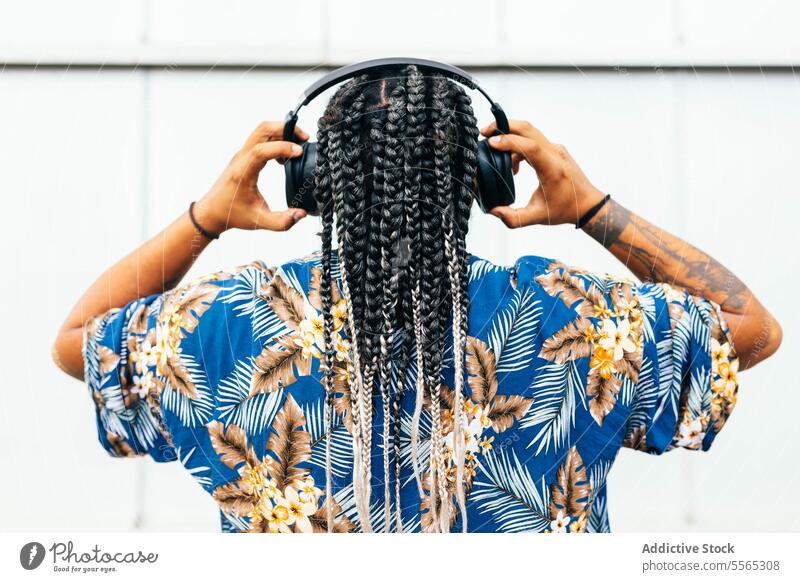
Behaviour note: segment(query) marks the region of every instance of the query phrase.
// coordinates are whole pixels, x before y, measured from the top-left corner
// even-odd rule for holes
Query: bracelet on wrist
[[[590,209],[582,216],[578,220],[576,223],[576,229],[579,229],[586,225],[602,208],[608,201],[611,197],[611,194],[606,194],[603,199]]]
[[[219,238],[219,234],[215,234],[208,231],[201,226],[194,215],[194,207],[196,203],[194,200],[190,205],[188,211],[189,217],[196,230],[203,236],[207,239],[211,241],[215,240]]]

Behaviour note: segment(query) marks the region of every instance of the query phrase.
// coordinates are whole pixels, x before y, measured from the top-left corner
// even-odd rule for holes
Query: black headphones
[[[500,105],[492,100],[489,96],[472,78],[468,73],[457,67],[440,62],[411,58],[385,58],[366,61],[342,67],[324,76],[305,90],[295,108],[286,115],[283,136],[283,140],[299,143],[294,133],[300,109],[330,87],[369,71],[395,65],[415,65],[422,70],[439,73],[471,89],[478,90],[491,103],[491,110],[496,122],[497,130],[495,134],[507,134],[509,130],[507,117]],[[493,150],[483,138],[478,145],[478,167],[477,174],[478,190],[476,198],[481,209],[486,212],[497,206],[513,204],[515,197],[511,157],[510,153]],[[288,159],[284,162],[287,205],[292,208],[302,208],[312,215],[319,215],[319,210],[314,196],[316,157],[316,142],[302,143],[303,152],[300,156]]]

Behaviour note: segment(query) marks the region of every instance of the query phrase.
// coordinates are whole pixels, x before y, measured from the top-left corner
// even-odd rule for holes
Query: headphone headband
[[[491,103],[491,110],[500,133],[508,133],[508,123],[506,115],[500,105],[492,100],[488,93],[477,84],[469,73],[458,67],[437,61],[415,58],[402,58],[395,57],[370,60],[345,66],[332,71],[318,80],[306,89],[301,96],[295,108],[286,115],[283,136],[284,141],[294,141],[294,131],[300,109],[309,103],[322,92],[335,85],[369,71],[397,65],[415,65],[421,69],[439,73],[469,88],[478,90]]]

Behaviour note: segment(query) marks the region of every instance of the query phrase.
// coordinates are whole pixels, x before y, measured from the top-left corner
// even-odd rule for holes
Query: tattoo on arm
[[[584,227],[585,231],[619,259],[638,277],[643,280],[666,283],[685,288],[691,293],[705,297],[718,303],[727,312],[744,313],[754,298],[748,288],[730,271],[710,256],[682,240],[659,228],[620,205],[612,199],[600,213]]]

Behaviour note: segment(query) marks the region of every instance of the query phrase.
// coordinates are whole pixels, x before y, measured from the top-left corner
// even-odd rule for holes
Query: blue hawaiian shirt
[[[666,284],[639,283],[571,268],[550,259],[526,255],[509,268],[472,256],[469,269],[470,314],[465,371],[468,378],[465,427],[467,455],[464,477],[469,532],[609,532],[606,479],[621,446],[657,455],[675,448],[708,450],[736,404],[738,362],[718,305]],[[360,531],[351,482],[353,459],[347,371],[346,307],[337,294],[333,307],[336,332],[335,390],[332,447],[332,500],[325,499],[325,412],[320,370],[321,342],[320,258],[318,254],[274,268],[259,262],[202,277],[163,294],[142,298],[88,321],[84,334],[85,378],[95,405],[100,443],[113,457],[149,456],[158,462],[178,461],[219,505],[223,532],[324,532],[328,506],[334,508],[336,532]],[[421,494],[412,471],[410,432],[415,396],[414,370],[409,371],[404,392],[401,425],[401,510],[403,531],[426,531],[430,526],[424,489]],[[372,528],[383,530],[382,448],[374,443]],[[424,467],[432,427],[430,411],[425,407],[421,421],[419,455]],[[448,415],[447,396],[455,380],[451,348],[445,355],[443,413]],[[381,405],[377,402],[374,419],[376,434],[381,434]]]

